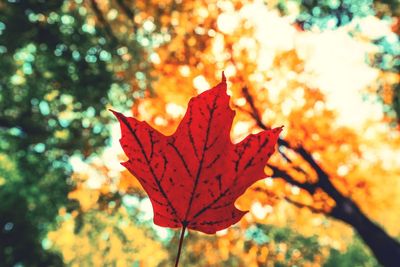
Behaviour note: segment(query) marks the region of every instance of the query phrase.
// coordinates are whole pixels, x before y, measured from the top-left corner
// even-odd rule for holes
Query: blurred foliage
[[[355,238],[353,243],[349,246],[345,252],[341,252],[335,249],[331,249],[329,259],[324,263],[324,267],[334,267],[338,266],[349,267],[357,266],[364,267],[377,267],[381,266],[377,262],[366,249],[358,238]]]
[[[107,94],[114,79],[114,75],[107,63],[112,57],[111,48],[94,25],[87,24],[84,10],[71,9],[65,1],[52,1],[46,4],[41,1],[9,1],[0,3],[0,70],[2,74],[0,78],[0,151],[8,157],[0,162],[11,161],[17,174],[13,176],[5,175],[0,194],[2,200],[2,226],[8,223],[14,225],[7,231],[2,231],[0,238],[2,258],[9,265],[19,263],[31,266],[46,265],[47,259],[44,252],[40,252],[40,237],[46,233],[50,224],[61,206],[67,204],[67,194],[70,189],[67,180],[71,172],[67,157],[76,152],[86,156],[101,148],[105,143],[108,133],[106,127],[108,120],[104,106],[108,103]],[[14,209],[17,202],[20,209]]]
[[[319,262],[323,259],[323,254],[322,250],[327,250],[319,244],[318,240],[315,236],[305,237],[286,227],[278,227],[270,225],[255,224],[247,229],[242,229],[235,227],[231,228],[225,233],[214,235],[206,235],[191,231],[185,239],[185,252],[182,256],[182,266],[278,266],[282,267],[297,266],[305,266]],[[169,246],[169,251],[170,255],[176,254],[176,246]],[[178,242],[179,235],[178,234],[170,241],[173,243]],[[160,266],[169,266],[167,260]],[[169,261],[173,261],[173,257]]]
[[[127,110],[165,133],[173,132],[185,109],[188,99],[219,80],[221,70],[225,69],[230,82],[233,106],[237,109],[237,119],[233,134],[235,139],[259,129],[248,115],[248,103],[240,91],[245,84],[256,98],[256,106],[269,124],[286,124],[286,137],[293,143],[300,142],[321,159],[339,190],[359,202],[368,215],[395,235],[399,233],[397,215],[394,211],[400,205],[395,177],[399,174],[385,157],[379,158],[381,147],[398,147],[400,143],[394,133],[377,123],[368,125],[361,130],[366,136],[358,136],[358,132],[336,124],[336,114],[326,104],[325,95],[306,82],[305,60],[295,47],[287,48],[283,41],[278,48],[263,44],[251,17],[229,20],[233,14],[252,1],[134,1],[120,0],[98,1],[76,1],[9,0],[0,2],[0,171],[0,259],[5,266],[96,266],[100,265],[169,266],[175,257],[179,232],[153,228],[144,192],[134,178],[127,171],[116,175],[102,162],[89,165],[85,173],[73,172],[69,161],[71,154],[83,158],[98,159],[104,145],[108,144],[110,119],[107,108]],[[308,193],[280,179],[255,185],[238,203],[241,208],[250,210],[249,215],[237,226],[215,236],[207,236],[191,232],[186,241],[181,266],[319,266],[325,262],[326,266],[377,266],[361,242],[356,240],[345,250],[351,234],[349,227],[303,209],[287,205],[287,200],[328,213],[334,204],[324,192]],[[306,32],[321,32],[349,27],[362,18],[375,16],[391,25],[393,34],[370,40],[356,26],[350,29],[347,35],[373,45],[378,49],[367,56],[370,65],[379,70],[379,79],[371,86],[370,95],[379,95],[390,124],[400,112],[399,61],[399,1],[342,1],[338,0],[310,1],[265,1],[271,10],[278,9],[281,15],[293,16],[293,29]],[[315,176],[307,177],[296,172],[296,167],[308,168],[301,159],[294,157],[289,165],[283,158],[276,157],[274,162],[279,162],[301,182],[312,182]],[[262,69],[259,58],[265,57],[264,51],[274,50],[274,58],[267,69]],[[96,179],[102,181],[100,186],[90,185]],[[288,109],[288,103],[297,103]]]
[[[160,74],[153,87],[156,97],[141,99],[132,109],[133,114],[138,118],[146,121],[166,135],[174,131],[184,113],[185,107],[192,96],[218,82],[220,78],[220,71],[225,70],[228,75],[232,104],[236,109],[235,125],[232,130],[232,140],[239,140],[249,133],[259,131],[259,126],[249,114],[251,110],[250,104],[243,95],[242,88],[247,86],[249,92],[255,99],[253,103],[259,111],[259,115],[267,126],[285,125],[284,137],[294,145],[300,144],[317,156],[318,160],[331,177],[332,182],[344,195],[349,196],[364,208],[367,214],[397,235],[399,230],[396,217],[393,212],[399,204],[400,199],[396,195],[397,190],[387,184],[397,184],[396,176],[400,170],[396,169],[395,156],[397,150],[393,152],[393,157],[381,156],[383,147],[399,148],[399,136],[395,129],[377,130],[384,125],[381,121],[373,122],[355,129],[338,122],[338,115],[327,103],[327,98],[321,90],[316,89],[312,79],[317,75],[308,69],[305,52],[289,43],[290,38],[285,39],[275,38],[280,46],[274,47],[269,38],[274,38],[267,27],[260,28],[261,22],[257,19],[252,20],[252,12],[262,7],[258,4],[246,14],[239,11],[243,4],[210,4],[206,7],[188,3],[183,7],[186,11],[176,15],[177,25],[182,25],[186,30],[182,32],[178,26],[172,34],[176,38],[157,49],[162,63],[154,65],[154,71]],[[276,178],[271,184],[257,184],[254,191],[237,204],[242,204],[244,210],[251,209],[255,198],[263,205],[276,205],[275,198],[289,200],[328,213],[335,204],[331,197],[321,190],[310,193]],[[270,161],[292,175],[301,183],[313,183],[318,179],[307,163],[298,155],[292,154],[289,160],[277,155]],[[232,25],[219,20],[220,13],[234,16],[229,22],[235,20],[241,23]],[[206,17],[198,17],[188,24],[187,19],[188,14],[208,12]],[[266,68],[258,59],[270,60],[270,54],[264,55],[267,49],[272,50],[272,59]],[[287,23],[276,19],[272,10],[270,14],[261,14],[270,15],[273,23]],[[212,28],[205,32],[198,29],[200,24]],[[359,135],[367,129],[373,137]],[[376,177],[385,177],[385,183],[378,182]],[[299,171],[299,167],[306,171],[306,175]],[[303,31],[292,33],[297,36]],[[300,215],[296,220],[301,222]],[[282,148],[283,153],[288,149]],[[186,41],[187,45],[180,45]]]
[[[62,209],[58,218],[59,228],[55,231],[50,232],[46,241],[46,245],[58,249],[62,254],[65,265],[71,266],[155,266],[168,256],[165,250],[159,242],[155,241],[155,234],[147,227],[143,225],[137,225],[125,208],[120,207],[110,209],[106,212],[103,210],[94,210],[81,214],[74,212],[71,214]]]
[[[363,0],[326,0],[322,1],[312,0],[302,0],[300,1],[279,1],[278,7],[284,14],[288,14],[290,5],[296,3],[299,7],[300,11],[296,19],[297,24],[304,30],[325,30],[334,29],[352,23],[357,23],[358,19],[369,16],[378,16],[382,21],[386,21],[393,25],[393,33],[389,36],[382,36],[372,41],[380,48],[371,61],[371,65],[386,72],[400,73],[400,23],[399,19],[400,13],[400,2],[396,0],[385,0],[381,1]],[[400,120],[400,79],[398,76],[395,81],[386,86],[382,86],[378,92],[381,97],[383,107],[388,116],[394,120],[394,124],[399,124]],[[356,32],[351,34],[357,34]]]
[[[350,0],[324,0],[322,1],[310,0],[297,1],[300,6],[301,12],[297,18],[298,23],[300,23],[305,30],[309,30],[316,26],[317,27],[323,29],[334,29],[338,27],[343,26],[349,23],[355,18],[368,16],[374,13],[372,0],[358,0],[354,1]]]
[[[318,262],[321,258],[322,254],[322,249],[316,236],[306,237],[301,235],[290,229],[285,227],[281,228],[269,225],[257,224],[248,228],[245,233],[246,239],[245,246],[249,251],[257,249],[258,259],[258,265],[262,265],[264,264],[284,267],[289,266],[304,266],[309,264]],[[268,255],[261,255],[265,253]]]
[[[62,260],[57,255],[42,250],[39,235],[39,231],[45,231],[43,223],[38,230],[37,222],[35,216],[30,211],[34,202],[29,203],[25,199],[22,181],[23,177],[20,175],[20,171],[16,168],[16,164],[13,158],[3,153],[0,153],[0,221],[1,228],[0,235],[0,257],[2,266],[12,266],[17,262],[30,263],[31,266],[39,266],[43,265],[50,266],[58,266],[62,264]],[[15,186],[18,182],[19,187]],[[11,182],[15,184],[10,185]]]
[[[232,130],[233,141],[239,140],[249,133],[259,131],[260,125],[252,115],[252,109],[258,109],[258,119],[268,127],[285,124],[284,138],[294,147],[299,144],[312,154],[328,174],[332,183],[340,193],[356,202],[368,217],[382,226],[393,236],[400,234],[397,219],[400,202],[397,185],[399,171],[397,158],[400,138],[397,129],[388,127],[387,122],[394,118],[367,118],[365,122],[358,125],[344,124],[338,110],[333,108],[327,88],[340,91],[337,81],[347,80],[346,89],[337,101],[343,102],[357,90],[372,98],[378,94],[392,105],[393,81],[397,79],[396,73],[381,68],[376,76],[365,84],[357,84],[359,72],[376,67],[373,60],[381,51],[372,34],[365,33],[365,29],[358,29],[359,25],[368,28],[370,21],[364,19],[380,20],[373,16],[374,12],[360,14],[360,23],[349,23],[327,29],[305,29],[289,24],[300,12],[292,11],[291,16],[283,18],[259,2],[253,4],[243,1],[202,3],[189,1],[183,3],[171,20],[164,20],[176,26],[171,31],[172,40],[160,46],[156,51],[160,59],[160,63],[153,65],[159,79],[152,85],[154,96],[139,99],[131,109],[134,116],[147,122],[165,134],[172,134],[183,115],[189,99],[219,81],[221,71],[225,69],[229,82],[229,93],[232,97],[232,105],[236,110],[235,125]],[[302,157],[281,146],[281,154],[277,153],[270,161],[295,178],[293,182],[277,179],[258,183],[236,203],[243,210],[250,210],[250,214],[241,221],[241,227],[245,229],[255,222],[296,226],[301,235],[319,234],[319,242],[343,250],[350,238],[351,231],[347,226],[323,217],[317,213],[328,214],[337,204],[328,193],[320,189],[307,191],[307,186],[313,187],[317,180],[316,173]],[[211,260],[203,265],[210,265],[223,262],[227,265],[239,264],[235,257],[220,258],[210,241],[199,240],[195,250],[204,252]],[[329,72],[330,76],[325,84],[315,82],[322,76],[324,71]],[[331,45],[335,38],[340,38],[339,45],[349,46],[347,53],[343,53],[344,48]],[[259,266],[258,260],[250,257],[244,266]],[[322,39],[326,42],[318,44],[327,48],[307,45]],[[251,103],[243,92],[244,86],[253,99]],[[385,26],[388,35],[397,37],[389,27]],[[380,94],[380,87],[386,87],[389,94]],[[301,209],[282,205],[286,201]],[[239,259],[247,259],[248,255],[241,252]],[[321,264],[327,257],[327,252],[319,259]],[[194,258],[190,264],[207,259]],[[336,62],[336,57],[345,62],[342,66]],[[310,208],[314,213],[304,212],[304,208]],[[371,49],[358,53],[365,46]],[[350,75],[340,70],[344,66]],[[229,240],[225,235],[217,240]],[[356,70],[347,69],[346,63]],[[362,113],[361,109],[352,111],[356,113]],[[366,59],[373,59],[367,66]],[[324,85],[325,91],[317,88]],[[390,45],[395,48],[396,40]],[[371,72],[364,74],[374,77]],[[194,254],[189,246],[190,255]]]

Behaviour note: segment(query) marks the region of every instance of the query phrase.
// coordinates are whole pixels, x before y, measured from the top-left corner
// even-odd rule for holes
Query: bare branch
[[[285,200],[291,204],[299,208],[306,208],[310,210],[314,213],[325,214],[326,212],[325,210],[319,209],[316,208],[309,205],[304,204],[293,200],[288,197],[285,197]]]
[[[311,210],[312,212],[317,213],[322,213],[326,214],[326,211],[318,209],[309,205],[308,205],[295,201],[292,199],[286,196],[285,195],[284,199],[291,204],[299,208],[306,208]],[[279,199],[279,197],[273,194],[275,193],[271,192],[264,188],[257,186],[259,187],[252,188],[253,191],[260,192],[265,194],[269,197],[267,198],[274,198]]]
[[[285,139],[279,138],[278,141],[278,145],[285,147],[294,151],[302,157],[316,172],[318,177],[318,181],[315,185],[322,189],[333,198],[336,202],[340,202],[345,198],[334,186],[331,182],[328,175],[319,165],[308,151],[304,147],[300,146],[294,147],[289,144]],[[258,110],[255,105],[253,98],[246,87],[242,88],[242,92],[248,103],[251,109],[251,115],[256,122],[259,127],[263,129],[269,129],[269,127],[262,122],[261,117]],[[304,174],[306,172],[299,167],[296,169]],[[286,154],[284,157],[287,161],[288,158]],[[284,153],[280,151],[281,155]]]
[[[110,38],[114,45],[115,45],[119,44],[118,39],[114,34],[111,27],[105,18],[102,12],[98,6],[96,2],[96,0],[90,0],[90,3],[91,7],[99,21],[103,26],[106,34]]]
[[[138,29],[135,20],[135,14],[133,10],[129,8],[129,6],[123,1],[125,0],[116,0],[116,1],[118,5],[123,11],[128,18],[132,21],[133,26],[133,30],[135,35]],[[134,5],[134,2],[133,3]]]
[[[267,164],[267,165],[273,172],[274,173],[270,176],[273,178],[281,178],[283,179],[290,184],[298,187],[305,190],[311,194],[314,194],[316,190],[319,187],[315,184],[306,182],[304,183],[300,182],[293,178],[293,177],[283,170],[279,169],[278,167]]]
[[[262,122],[261,116],[258,110],[255,105],[253,97],[251,96],[247,87],[243,87],[242,90],[242,92],[247,102],[249,103],[251,110],[250,114],[256,122],[257,126],[258,126],[262,129],[267,130],[271,128],[269,127]]]

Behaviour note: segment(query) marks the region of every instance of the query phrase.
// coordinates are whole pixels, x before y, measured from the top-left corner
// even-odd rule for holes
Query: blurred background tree
[[[329,29],[333,29],[353,23],[355,20],[370,16],[375,16],[381,20],[391,22],[393,33],[399,35],[400,31],[400,24],[398,18],[400,15],[400,5],[399,1],[388,0],[380,1],[363,0],[351,1],[310,1],[297,1],[300,5],[300,13],[296,20],[303,30],[309,30],[316,27],[324,30]],[[384,35],[375,37],[371,41],[379,47],[379,51],[376,52],[370,60],[371,65],[385,72],[396,73],[400,73],[400,60],[399,62],[400,48],[398,38],[393,37],[393,35]],[[377,92],[379,96],[386,114],[392,119],[394,124],[399,123],[400,117],[400,89],[398,80],[388,85],[386,80],[392,80],[382,76],[382,84]],[[284,3],[278,4],[284,14],[288,12],[287,7]]]
[[[164,133],[172,133],[184,112],[189,98],[217,83],[223,69],[228,76],[233,108],[237,109],[237,120],[232,132],[234,140],[261,128],[284,124],[286,131],[277,154],[266,172],[275,177],[256,184],[237,204],[250,212],[239,224],[214,236],[190,233],[182,260],[185,266],[321,266],[344,266],[356,262],[361,266],[378,266],[358,237],[353,238],[351,228],[331,217],[347,222],[360,231],[344,211],[349,207],[370,226],[364,236],[376,241],[377,231],[396,248],[394,237],[399,236],[398,216],[400,163],[396,160],[400,145],[398,125],[400,111],[399,74],[399,6],[397,1],[176,1],[79,0],[71,1],[9,0],[0,3],[0,159],[0,259],[5,266],[118,265],[169,266],[176,253],[177,236],[175,232],[153,226],[148,199],[134,178],[118,166],[118,135],[112,126],[107,108],[112,107],[144,119]],[[353,106],[355,86],[367,103],[379,103],[368,121],[344,123],[340,108],[332,99],[339,86],[325,86],[343,80],[362,80],[355,70],[340,71],[347,64],[355,67],[365,63],[362,75],[372,77],[362,84],[351,87],[344,82],[341,101]],[[318,171],[304,155],[310,155],[327,177],[318,177]],[[338,45],[328,52],[320,48],[333,42]],[[349,54],[340,54],[346,48],[357,57],[348,60]],[[338,75],[324,83],[327,71]],[[328,61],[324,66],[314,60],[323,57]],[[330,53],[339,60],[324,57]],[[151,253],[151,259],[142,257]],[[342,74],[349,71],[350,78]]]
[[[111,101],[109,96],[110,88],[114,87],[113,93],[128,94],[129,90],[121,83],[115,84],[119,80],[115,73],[120,57],[116,51],[117,42],[107,35],[105,30],[96,26],[93,20],[88,17],[86,8],[70,1],[10,1],[0,3],[0,58],[1,62],[0,103],[0,146],[2,158],[0,164],[12,172],[11,176],[4,174],[0,191],[1,213],[0,223],[7,226],[0,234],[0,259],[7,265],[19,263],[29,266],[43,266],[60,260],[41,249],[40,241],[44,236],[53,222],[59,208],[67,204],[67,194],[72,185],[68,180],[72,170],[68,161],[70,155],[78,153],[85,158],[104,146],[109,135],[107,127],[109,120],[104,106]]]

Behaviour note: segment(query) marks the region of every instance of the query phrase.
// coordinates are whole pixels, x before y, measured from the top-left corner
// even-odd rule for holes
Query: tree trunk
[[[300,145],[293,146],[287,141],[280,138],[278,141],[278,145],[294,151],[309,164],[312,169],[317,173],[318,180],[315,184],[297,182],[289,173],[274,166],[268,165],[273,171],[272,177],[278,177],[282,178],[287,182],[303,189],[313,195],[316,189],[321,189],[335,201],[336,205],[328,215],[345,222],[352,226],[358,233],[377,259],[379,263],[386,267],[400,267],[400,243],[390,236],[380,227],[370,220],[351,199],[343,195],[332,183],[329,176],[306,149]],[[242,92],[248,102],[251,109],[251,115],[259,127],[265,130],[271,129],[262,122],[261,116],[254,103],[253,98],[246,87],[243,87]],[[284,152],[279,151],[286,161],[292,163],[291,159]],[[298,166],[297,171],[307,174],[302,168]]]
[[[387,267],[400,267],[400,243],[390,236],[380,227],[373,222],[361,211],[355,203],[348,199],[344,199],[343,201],[338,203],[336,207],[331,211],[330,215],[335,218],[343,221],[351,225],[358,233],[375,256],[379,263]]]

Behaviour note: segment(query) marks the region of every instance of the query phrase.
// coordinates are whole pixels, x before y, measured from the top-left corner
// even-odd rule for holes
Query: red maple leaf
[[[192,229],[211,234],[238,222],[246,212],[237,209],[234,204],[237,198],[244,193],[246,189],[256,181],[265,177],[264,168],[267,161],[272,154],[282,127],[276,128],[247,136],[244,140],[237,144],[231,143],[230,132],[235,112],[229,106],[229,97],[226,93],[227,86],[224,75],[221,82],[213,88],[191,99],[186,113],[175,133],[170,136],[166,136],[154,129],[143,121],[139,121],[134,118],[126,117],[120,113],[113,111],[120,123],[122,135],[120,142],[124,151],[129,158],[127,162],[122,163],[139,181],[149,196],[154,210],[154,223],[160,226],[173,228],[180,227]]]

